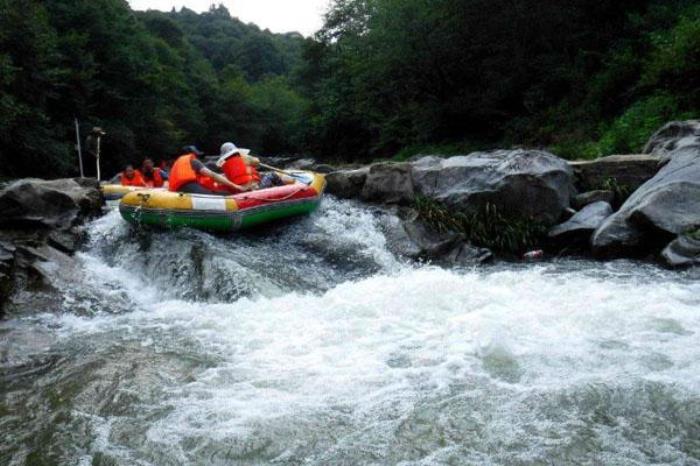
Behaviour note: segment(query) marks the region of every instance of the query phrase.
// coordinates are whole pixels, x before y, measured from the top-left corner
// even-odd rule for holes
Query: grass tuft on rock
[[[515,218],[506,216],[492,204],[487,204],[477,212],[472,214],[456,212],[433,200],[420,196],[415,202],[415,206],[419,214],[420,219],[440,232],[455,232],[463,234],[466,240],[477,246],[489,248],[493,251],[508,254],[520,254],[541,245],[548,229],[543,223],[526,217]]]
[[[686,235],[692,239],[700,241],[700,228],[698,228],[693,231],[691,231]]]

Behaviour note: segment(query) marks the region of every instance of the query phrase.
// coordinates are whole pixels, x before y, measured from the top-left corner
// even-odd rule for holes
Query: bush
[[[665,123],[671,120],[680,119],[687,119],[692,117],[691,113],[680,112],[677,100],[672,95],[658,94],[639,101],[634,104],[622,115],[613,122],[598,143],[599,151],[604,154],[640,152],[651,134]]]
[[[420,219],[440,232],[455,232],[463,234],[466,240],[478,246],[485,247],[495,251],[510,254],[519,254],[535,248],[541,243],[547,231],[547,227],[541,223],[525,217],[517,218],[508,218],[499,212],[495,205],[488,204],[475,214],[466,214],[454,211],[432,200],[425,198],[418,198],[415,203]]]

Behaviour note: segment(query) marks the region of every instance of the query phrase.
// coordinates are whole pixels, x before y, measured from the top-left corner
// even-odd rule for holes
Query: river
[[[700,271],[670,272],[645,263],[562,260],[538,264],[505,264],[458,270],[403,262],[388,252],[378,220],[367,207],[328,198],[313,216],[241,236],[220,237],[187,230],[172,232],[134,232],[115,211],[91,223],[89,245],[78,255],[84,270],[69,279],[62,307],[0,320],[0,464],[157,465],[194,464],[352,465],[357,464],[448,465],[473,464],[535,465],[546,464],[700,464]]]

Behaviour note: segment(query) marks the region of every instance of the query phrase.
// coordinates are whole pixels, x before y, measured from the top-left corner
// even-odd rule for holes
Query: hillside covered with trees
[[[696,0],[572,0],[567,2],[480,0],[334,0],[322,28],[311,40],[296,34],[274,34],[241,22],[222,6],[201,14],[186,9],[169,12],[133,12],[124,0],[0,0],[0,177],[72,175],[76,173],[74,117],[83,122],[83,132],[96,125],[107,129],[104,151],[106,170],[117,170],[126,162],[148,155],[157,158],[172,156],[183,144],[196,143],[212,154],[224,140],[233,140],[262,154],[303,153],[326,159],[361,160],[409,156],[420,151],[451,153],[480,148],[520,145],[547,147],[563,157],[579,158],[639,150],[651,131],[669,119],[698,117],[700,108],[700,3]]]

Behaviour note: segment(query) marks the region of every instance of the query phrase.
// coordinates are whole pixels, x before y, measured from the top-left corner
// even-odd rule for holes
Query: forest
[[[231,140],[262,155],[304,154],[326,161],[360,161],[406,158],[419,153],[451,154],[489,148],[522,146],[546,148],[563,157],[576,159],[639,151],[652,131],[668,120],[698,117],[700,108],[700,3],[696,0],[375,0],[332,0],[322,29],[309,39],[295,33],[275,34],[239,20],[222,5],[201,14],[188,10],[133,12],[125,0],[0,0],[0,177],[77,175],[74,122],[77,117],[84,137],[92,126],[104,127],[103,166],[113,172],[148,155],[156,159],[173,157],[184,144],[196,144],[209,153],[216,153],[221,142]]]

